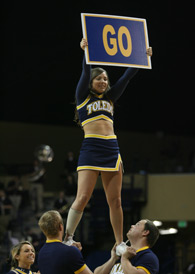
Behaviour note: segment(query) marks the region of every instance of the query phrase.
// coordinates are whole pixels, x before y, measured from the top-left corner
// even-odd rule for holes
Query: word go
[[[131,36],[129,31],[126,26],[121,26],[118,31],[118,35],[116,35],[116,32],[113,26],[111,25],[105,25],[103,29],[102,35],[103,39],[103,43],[105,50],[106,51],[108,55],[112,56],[116,55],[118,51],[118,47],[119,45],[119,49],[122,55],[126,57],[128,57],[131,55],[132,51],[132,43]],[[127,43],[127,47],[125,48],[123,44],[123,40],[122,38],[124,34],[126,37]],[[109,33],[114,37],[109,39],[109,44],[108,41],[108,33]],[[117,39],[118,41],[118,45],[117,47]]]

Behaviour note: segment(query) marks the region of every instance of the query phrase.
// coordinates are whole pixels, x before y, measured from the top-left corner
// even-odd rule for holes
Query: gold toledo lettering
[[[108,102],[103,100],[104,101],[99,101],[101,100],[97,101],[87,105],[87,107],[88,115],[89,115],[93,112],[99,111],[101,110],[106,111],[112,114],[113,116],[113,109],[112,105]]]

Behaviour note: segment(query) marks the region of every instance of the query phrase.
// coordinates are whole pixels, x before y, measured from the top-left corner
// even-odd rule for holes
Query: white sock
[[[66,228],[66,234],[70,235],[68,236],[73,236],[76,229],[82,217],[83,213],[82,211],[78,211],[72,208],[70,208],[67,219]]]

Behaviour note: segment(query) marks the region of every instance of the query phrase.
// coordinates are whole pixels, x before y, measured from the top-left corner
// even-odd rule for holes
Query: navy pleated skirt
[[[107,136],[94,134],[86,134],[82,144],[79,157],[77,171],[86,169],[102,171],[118,171],[120,166],[120,163],[122,163],[116,135],[111,135]]]

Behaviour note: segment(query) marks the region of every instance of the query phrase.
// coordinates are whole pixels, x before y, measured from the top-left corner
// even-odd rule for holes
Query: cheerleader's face
[[[15,257],[16,258],[18,262],[18,266],[24,268],[29,269],[30,267],[34,262],[35,258],[35,254],[34,250],[31,245],[27,244],[25,244],[21,247],[20,254]]]
[[[94,78],[92,82],[92,88],[95,92],[100,93],[100,94],[105,92],[108,86],[108,77],[106,73],[107,72],[102,72],[102,73]]]

